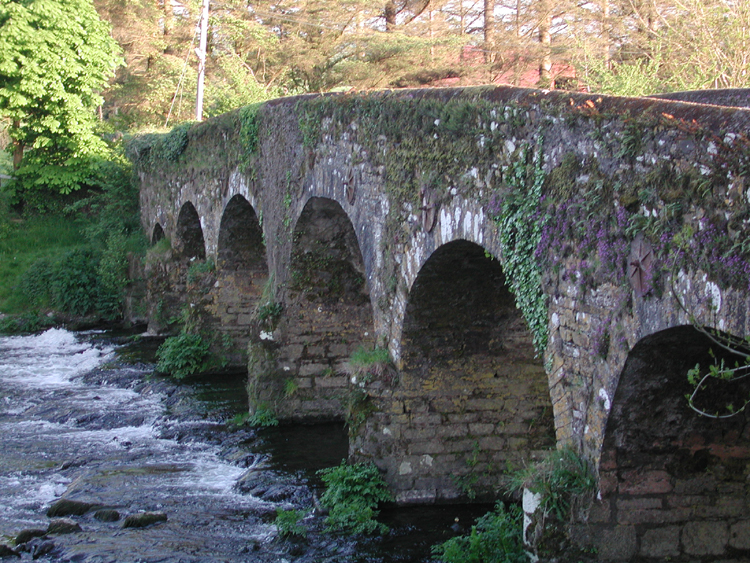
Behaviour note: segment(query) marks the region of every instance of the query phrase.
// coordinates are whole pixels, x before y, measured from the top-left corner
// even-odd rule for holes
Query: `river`
[[[67,562],[328,562],[377,563],[430,561],[430,544],[450,538],[458,527],[464,528],[488,507],[443,506],[415,508],[387,508],[381,515],[392,531],[383,538],[354,538],[324,533],[322,516],[314,511],[314,496],[320,493],[315,470],[336,464],[346,456],[347,443],[344,429],[338,424],[257,429],[233,426],[226,421],[245,408],[244,374],[213,375],[180,384],[153,374],[153,365],[142,360],[150,345],[145,341],[124,345],[125,340],[100,332],[75,333],[53,328],[39,335],[0,338],[0,544],[11,545],[21,530],[47,530],[53,518],[47,516],[48,509],[61,498],[91,505],[84,515],[66,517],[81,530],[34,538],[17,551],[22,559]],[[306,537],[292,540],[280,538],[274,524],[277,508],[305,510]],[[122,527],[126,517],[151,512],[166,520],[141,528]]]

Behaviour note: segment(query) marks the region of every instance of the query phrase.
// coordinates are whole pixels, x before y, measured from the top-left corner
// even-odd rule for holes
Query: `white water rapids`
[[[52,329],[40,335],[0,338],[0,539],[8,544],[21,530],[48,527],[47,507],[61,496],[119,510],[123,516],[141,511],[162,511],[168,514],[168,523],[143,530],[121,530],[120,523],[104,524],[87,515],[79,519],[84,533],[58,538],[57,560],[126,561],[198,560],[233,560],[233,550],[239,558],[243,545],[260,545],[274,534],[274,527],[247,516],[268,508],[268,504],[234,491],[233,486],[246,469],[220,459],[217,446],[197,440],[162,439],[161,434],[178,423],[165,414],[162,394],[121,388],[105,381],[90,384],[81,377],[115,359],[114,347],[80,339],[66,330]],[[192,531],[210,521],[212,526],[222,527],[221,520],[234,522],[226,550],[214,545],[205,555],[199,542],[209,540]],[[117,373],[140,368],[120,365]],[[142,377],[133,377],[129,380],[142,384]],[[201,425],[195,419],[189,425]]]

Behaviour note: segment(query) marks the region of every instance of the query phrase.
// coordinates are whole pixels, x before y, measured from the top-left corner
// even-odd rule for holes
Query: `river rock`
[[[126,517],[122,525],[123,528],[138,528],[145,527],[158,522],[167,522],[167,515],[162,512],[140,512],[142,513],[132,514]]]
[[[15,545],[18,546],[26,543],[35,538],[45,536],[47,532],[42,529],[26,529],[28,530],[23,530],[16,535],[15,541]]]
[[[47,534],[54,534],[59,535],[75,533],[82,531],[81,526],[74,520],[67,518],[59,518],[51,521],[47,530]]]
[[[96,506],[94,504],[85,502],[66,499],[61,499],[56,502],[48,509],[47,514],[48,517],[62,517],[72,515],[82,516]]]
[[[102,522],[115,522],[119,520],[121,516],[117,510],[109,509],[102,509],[94,512],[94,518]]]
[[[10,547],[4,544],[0,544],[0,558],[9,557],[20,557],[20,554],[14,550]]]
[[[35,560],[39,558],[48,554],[54,550],[55,546],[54,542],[48,540],[46,541],[37,538],[28,544],[29,549],[28,550],[31,554],[33,559]]]

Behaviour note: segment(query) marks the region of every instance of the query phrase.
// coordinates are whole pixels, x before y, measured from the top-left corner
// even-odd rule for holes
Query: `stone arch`
[[[700,416],[689,408],[685,396],[690,390],[686,374],[695,364],[708,365],[711,360],[709,350],[721,353],[710,340],[690,325],[663,330],[641,339],[629,354],[612,399],[602,392],[598,398],[610,412],[605,432],[599,470],[601,499],[594,507],[594,537],[600,539],[599,553],[602,559],[628,560],[637,557],[670,558],[674,561],[750,556],[750,491],[747,486],[750,475],[750,412],[724,420],[716,420]],[[745,382],[733,392],[746,396],[750,391],[750,382]],[[726,357],[732,366],[736,358]]]
[[[267,272],[265,247],[262,229],[257,215],[251,204],[241,195],[237,194],[230,199],[225,208],[221,219],[218,238],[217,265],[220,269],[237,270],[263,269]]]
[[[157,222],[154,227],[152,232],[151,241],[152,245],[154,245],[166,237],[162,227],[160,223]]]
[[[507,284],[500,263],[486,253],[483,247],[466,240],[455,240],[438,247],[423,264],[412,286],[406,308],[401,341],[401,380],[394,391],[395,402],[405,413],[395,429],[393,419],[381,418],[380,435],[399,435],[400,441],[381,445],[391,459],[386,468],[389,480],[402,501],[495,495],[498,477],[510,463],[517,463],[555,446],[552,410],[545,370],[532,345],[532,338]],[[367,436],[372,436],[378,429],[370,428]],[[394,411],[393,404],[383,409]]]
[[[179,255],[187,259],[194,259],[205,260],[206,256],[204,237],[202,228],[200,218],[194,206],[191,202],[187,202],[180,209],[176,226],[174,247]]]
[[[284,337],[279,350],[279,359],[282,369],[294,383],[296,393],[283,402],[281,416],[298,418],[300,412],[305,412],[305,418],[343,418],[342,394],[349,384],[344,368],[351,354],[360,347],[371,348],[374,344],[373,316],[363,258],[352,223],[339,203],[331,199],[313,196],[306,203],[294,227],[289,273],[280,332]],[[305,409],[299,407],[302,400]]]

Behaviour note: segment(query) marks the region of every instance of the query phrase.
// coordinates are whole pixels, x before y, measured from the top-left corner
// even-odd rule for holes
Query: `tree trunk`
[[[611,70],[611,55],[610,51],[611,47],[611,37],[610,14],[610,5],[609,0],[601,0],[601,28],[602,50],[602,54],[605,67],[609,70]]]
[[[495,0],[484,0],[484,58],[486,63],[491,65],[495,61],[494,50],[494,31],[495,21],[494,16]]]
[[[539,25],[540,63],[539,71],[540,75],[538,86],[542,88],[554,88],[552,80],[551,71],[552,64],[551,57],[551,13],[550,0],[539,0]]]

